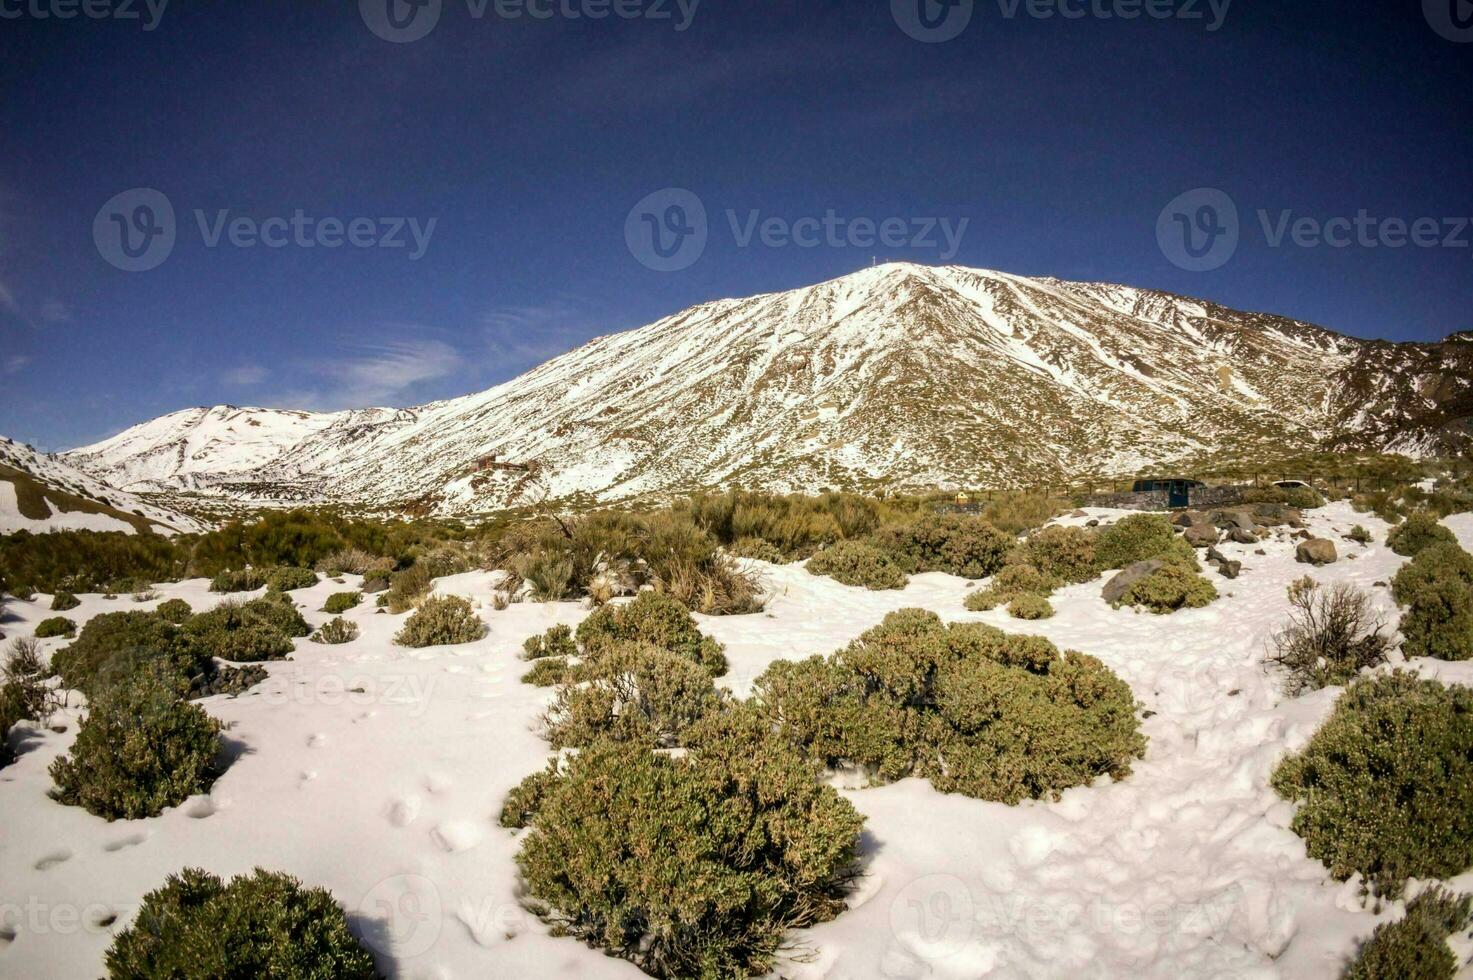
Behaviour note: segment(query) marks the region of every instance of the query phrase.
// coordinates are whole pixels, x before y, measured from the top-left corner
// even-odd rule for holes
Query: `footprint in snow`
[[[313,734],[307,739],[306,744],[309,748],[318,748],[324,746],[329,740],[326,733],[319,732]]]
[[[135,846],[142,843],[147,839],[147,835],[143,833],[133,833],[103,845],[103,850],[110,853],[120,851]]]
[[[453,780],[449,776],[442,773],[429,773],[424,778],[423,784],[430,793],[436,794],[440,794],[449,790],[453,784]]]
[[[421,801],[419,797],[412,795],[407,795],[391,799],[386,809],[387,818],[390,824],[396,827],[406,827],[416,819],[421,807]]]
[[[432,837],[438,846],[449,853],[459,853],[475,847],[483,839],[483,830],[473,821],[447,821],[437,826],[432,832]]]
[[[34,866],[35,870],[41,871],[45,871],[65,862],[73,856],[71,851],[66,849],[62,849],[48,855],[37,861]]]

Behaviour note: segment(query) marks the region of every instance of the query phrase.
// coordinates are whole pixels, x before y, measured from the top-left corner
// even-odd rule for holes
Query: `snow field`
[[[781,974],[799,979],[999,977],[1333,978],[1375,924],[1395,912],[1361,906],[1354,883],[1333,882],[1287,827],[1293,810],[1267,787],[1269,773],[1285,752],[1302,746],[1335,702],[1336,688],[1287,701],[1263,663],[1265,640],[1287,615],[1286,586],[1304,574],[1366,587],[1395,622],[1387,582],[1404,560],[1383,547],[1385,524],[1338,503],[1307,515],[1312,532],[1335,539],[1342,561],[1318,570],[1295,563],[1290,539],[1218,547],[1245,567],[1236,582],[1207,573],[1223,596],[1208,607],[1163,617],[1109,608],[1099,597],[1100,581],[1060,590],[1053,619],[1027,623],[962,608],[972,584],[943,574],[915,575],[905,591],[873,593],[810,575],[800,566],[759,566],[774,596],[765,613],[697,620],[726,646],[732,672],[718,681],[743,696],[770,662],[832,652],[900,607],[924,606],[948,621],[983,621],[1096,655],[1128,682],[1147,711],[1148,750],[1127,780],[1071,789],[1058,801],[1009,806],[936,793],[923,779],[842,791],[868,819],[862,844],[867,868],[845,914],[800,934]],[[551,692],[520,683],[522,641],[558,622],[574,625],[588,613],[574,603],[490,605],[498,573],[477,572],[436,580],[435,592],[470,597],[491,632],[477,643],[409,651],[390,642],[405,617],[377,613],[371,598],[343,615],[360,625],[359,639],[337,647],[298,641],[294,660],[268,664],[269,679],[247,695],[202,702],[225,723],[233,764],[209,792],[153,819],[110,823],[49,799],[47,767],[76,734],[76,701],[52,721],[66,730],[30,733],[20,759],[0,775],[0,977],[96,977],[113,934],[129,922],[142,896],[186,864],[231,876],[261,865],[331,889],[388,975],[406,978],[639,977],[639,970],[570,939],[557,939],[522,909],[514,861],[519,836],[495,823],[505,793],[550,756],[535,723]],[[49,595],[7,604],[6,635],[26,635],[49,613]],[[328,594],[356,587],[352,577],[292,593],[313,627],[332,617],[319,611]],[[223,599],[197,580],[159,587],[160,600],[181,596],[199,612]],[[1473,665],[1421,661],[1414,667],[1448,682],[1473,684]],[[88,595],[70,618],[154,605]],[[1365,548],[1339,539],[1356,522],[1373,530],[1378,542]],[[1466,546],[1473,546],[1473,514],[1448,519]],[[1473,891],[1473,873],[1451,883]],[[46,640],[48,655],[67,641]]]

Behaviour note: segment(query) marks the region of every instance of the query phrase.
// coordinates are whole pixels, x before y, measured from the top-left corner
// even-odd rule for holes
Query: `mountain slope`
[[[1247,456],[1337,443],[1430,450],[1440,444],[1467,398],[1467,381],[1441,377],[1463,364],[1457,351],[1360,341],[1300,322],[1131,287],[1028,278],[984,270],[892,264],[794,291],[704,304],[636,330],[603,337],[485,392],[417,408],[328,415],[213,409],[170,415],[68,456],[77,465],[120,485],[191,487],[242,499],[348,500],[387,505],[415,498],[447,513],[505,504],[515,477],[476,471],[485,456],[543,463],[553,496],[588,493],[607,499],[735,484],[773,489],[1019,485],[1048,479],[1133,472],[1141,466],[1209,453]]]
[[[24,530],[36,533],[58,530],[85,530],[167,534],[203,530],[199,522],[175,511],[148,503],[129,493],[107,486],[64,462],[0,436],[0,534]]]

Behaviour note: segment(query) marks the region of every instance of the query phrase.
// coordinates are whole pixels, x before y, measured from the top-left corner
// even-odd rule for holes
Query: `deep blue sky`
[[[176,408],[221,402],[316,408],[415,403],[484,388],[595,335],[639,325],[703,300],[805,286],[884,259],[941,262],[941,247],[738,247],[724,211],[795,220],[808,216],[969,220],[955,264],[1155,287],[1298,317],[1355,335],[1424,340],[1473,326],[1473,230],[1455,248],[1269,247],[1254,212],[1440,219],[1473,216],[1473,47],[1440,37],[1417,0],[1235,0],[1217,32],[1200,20],[1036,19],[979,1],[965,32],[947,43],[921,44],[900,30],[887,0],[703,0],[685,32],[668,21],[473,18],[466,0],[446,0],[436,29],[415,43],[391,44],[369,31],[356,3],[172,3],[151,32],[138,21],[36,18],[29,11],[53,0],[2,0],[0,66],[0,432],[52,449],[68,448]],[[425,255],[412,262],[404,249],[205,246],[194,210],[235,215],[436,219]],[[670,186],[695,191],[711,215],[710,243],[697,263],[680,272],[651,272],[625,246],[625,217],[643,196]],[[1157,216],[1178,193],[1220,187],[1238,204],[1245,225],[1239,250],[1221,269],[1191,273],[1170,262],[1156,242]],[[177,212],[177,244],[160,267],[130,274],[107,264],[94,241],[93,219],[112,196],[139,186],[161,190]]]

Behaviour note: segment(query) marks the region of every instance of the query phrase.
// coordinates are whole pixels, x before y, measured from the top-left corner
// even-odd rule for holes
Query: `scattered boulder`
[[[1207,551],[1206,558],[1209,563],[1217,563],[1224,562],[1228,560],[1222,553],[1217,550],[1215,546],[1208,546]]]
[[[1259,539],[1257,535],[1251,531],[1239,528],[1235,528],[1229,532],[1229,539],[1235,543],[1244,544],[1253,544],[1257,543]]]
[[[1267,552],[1261,548],[1257,548],[1259,549],[1255,549],[1255,554],[1261,556],[1266,556]]]
[[[1204,523],[1191,525],[1182,534],[1188,543],[1198,548],[1208,547],[1216,544],[1219,539],[1219,533],[1217,528],[1211,524]]]
[[[1081,518],[1088,517],[1087,512],[1082,509],[1076,509],[1069,515],[1073,518]]]
[[[1179,528],[1187,528],[1200,521],[1199,515],[1189,511],[1180,511],[1172,518],[1172,523]]]
[[[1148,559],[1133,564],[1113,576],[1102,588],[1102,596],[1106,602],[1112,605],[1120,601],[1132,586],[1148,577],[1165,566],[1165,562],[1159,559]]]
[[[1327,539],[1311,538],[1300,543],[1296,550],[1296,560],[1301,563],[1310,564],[1317,566],[1327,565],[1337,561],[1338,556],[1334,543]]]
[[[1091,519],[1086,522],[1086,527],[1094,528],[1100,526],[1100,521],[1097,519]]]
[[[1228,579],[1237,579],[1242,569],[1242,562],[1235,560],[1228,560],[1218,563],[1217,568],[1219,574]]]

